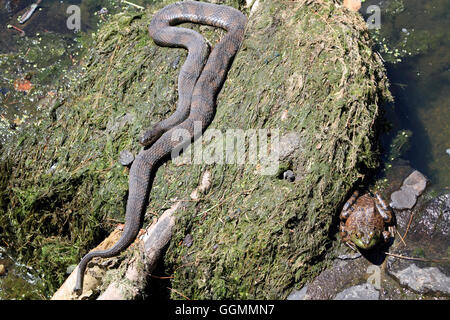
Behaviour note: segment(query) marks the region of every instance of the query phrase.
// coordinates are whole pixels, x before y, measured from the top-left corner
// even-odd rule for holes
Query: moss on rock
[[[390,97],[382,63],[371,49],[366,27],[361,17],[344,9],[334,1],[261,1],[250,17],[243,46],[237,56],[219,97],[217,114],[210,127],[224,131],[228,129],[278,129],[281,135],[297,132],[302,138],[301,151],[291,155],[289,161],[297,175],[301,170],[301,177],[292,184],[273,175],[258,175],[258,165],[196,164],[176,165],[171,161],[160,167],[156,175],[146,216],[146,223],[167,209],[175,198],[187,200],[206,169],[211,170],[213,183],[209,192],[197,201],[189,201],[178,215],[177,229],[165,256],[166,273],[173,275],[172,285],[175,290],[192,299],[216,299],[285,298],[294,284],[301,285],[319,272],[326,263],[331,246],[334,218],[346,195],[358,179],[378,164],[373,149],[373,128],[381,100]],[[187,56],[185,51],[155,46],[149,37],[147,27],[153,13],[172,1],[162,1],[145,12],[117,14],[97,32],[94,48],[84,58],[86,71],[77,83],[40,123],[23,129],[17,139],[4,146],[0,160],[2,175],[0,194],[0,243],[9,242],[28,261],[44,273],[51,293],[62,281],[66,267],[75,262],[124,216],[128,186],[127,170],[118,163],[118,156],[123,149],[139,152],[138,136],[146,128],[169,115],[175,109],[177,98],[176,80],[179,67]],[[224,32],[213,28],[192,26],[214,44]],[[193,243],[189,248],[181,244],[187,233],[192,235]],[[242,1],[224,2],[238,7]],[[178,57],[182,57],[177,68],[173,68]],[[181,298],[174,292],[172,298]]]

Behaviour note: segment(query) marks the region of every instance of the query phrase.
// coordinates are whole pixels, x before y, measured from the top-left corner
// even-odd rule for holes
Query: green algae
[[[374,153],[373,130],[381,100],[390,97],[382,63],[371,51],[368,32],[361,17],[336,6],[333,1],[310,2],[260,1],[259,7],[250,17],[245,40],[218,98],[218,110],[211,127],[224,131],[229,128],[252,129],[279,129],[280,133],[298,132],[302,138],[302,151],[288,160],[303,170],[302,179],[294,183],[255,173],[255,165],[190,164],[177,166],[169,162],[160,167],[155,178],[145,219],[146,224],[172,205],[174,199],[188,199],[206,169],[212,173],[213,186],[198,202],[191,201],[178,213],[177,228],[164,259],[166,273],[172,275],[173,299],[181,298],[176,291],[192,299],[246,299],[284,299],[294,285],[300,286],[319,273],[327,263],[333,244],[334,219],[352,186],[379,163]],[[1,189],[0,244],[8,243],[14,247],[20,257],[40,270],[47,282],[47,291],[51,293],[62,283],[67,266],[78,262],[82,255],[97,244],[117,222],[123,222],[128,186],[127,170],[118,164],[118,154],[125,149],[137,153],[139,149],[137,138],[144,129],[173,112],[177,99],[176,80],[178,72],[172,65],[181,56],[180,65],[184,62],[186,51],[156,47],[148,36],[147,27],[153,13],[172,1],[163,1],[141,13],[120,13],[102,27],[94,38],[94,48],[87,53],[84,60],[85,72],[38,124],[23,128],[17,141],[5,145],[0,160],[2,175]],[[224,32],[207,27],[194,27],[214,44]],[[181,244],[188,232],[195,241],[190,249]],[[242,1],[227,1],[243,10]],[[284,109],[288,117],[282,119]]]
[[[403,155],[409,150],[410,146],[410,141],[413,135],[412,131],[410,130],[400,130],[394,138],[391,143],[389,153],[387,157],[388,161],[391,162],[397,159]]]

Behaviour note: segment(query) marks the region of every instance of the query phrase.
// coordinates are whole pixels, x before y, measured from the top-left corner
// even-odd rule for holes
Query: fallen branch
[[[145,8],[136,4],[132,3],[128,1],[122,0],[121,2],[135,7],[139,9],[144,10]]]
[[[171,239],[176,220],[174,214],[179,208],[182,202],[176,202],[170,209],[166,210],[156,223],[150,226],[142,238],[143,248],[141,246],[140,251],[144,254],[139,256],[135,256],[129,264],[125,273],[124,279],[120,278],[110,283],[108,287],[97,300],[126,300],[136,298],[145,288],[147,276],[154,270],[158,262],[162,252]]]
[[[164,212],[157,222],[148,227],[144,235],[133,244],[138,247],[134,252],[133,256],[126,263],[126,269],[124,275],[120,276],[120,271],[114,270],[107,271],[102,265],[107,264],[109,260],[103,259],[96,259],[99,263],[93,266],[88,266],[84,281],[83,292],[79,297],[73,293],[78,267],[74,270],[64,283],[54,295],[51,300],[88,299],[101,284],[103,279],[110,273],[115,273],[116,275],[110,283],[105,291],[99,296],[98,300],[119,300],[132,299],[138,296],[143,290],[146,284],[147,275],[151,273],[155,268],[163,250],[170,241],[175,223],[175,218],[174,214],[180,206],[182,202],[178,202],[169,209]],[[106,249],[112,246],[119,238],[123,228],[119,226],[113,232],[110,236],[97,247],[94,250]]]
[[[427,262],[444,263],[450,261],[447,259],[442,259],[438,260],[434,259],[429,259],[416,257],[412,257],[404,256],[387,252],[384,252],[386,255],[391,256],[402,259],[409,260],[413,260]]]

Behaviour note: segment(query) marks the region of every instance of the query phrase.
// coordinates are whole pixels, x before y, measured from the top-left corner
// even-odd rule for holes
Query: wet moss
[[[295,131],[303,138],[302,151],[288,160],[298,168],[305,168],[301,179],[293,184],[273,176],[258,174],[258,164],[233,165],[205,164],[175,165],[169,162],[160,167],[156,175],[146,216],[146,223],[172,205],[174,199],[188,199],[206,169],[211,171],[214,185],[198,202],[189,201],[178,215],[177,229],[165,256],[166,272],[172,275],[173,299],[181,298],[176,291],[192,299],[227,298],[285,298],[293,285],[301,285],[319,272],[327,262],[332,242],[333,219],[352,186],[378,163],[373,150],[373,127],[381,100],[390,97],[382,64],[377,55],[372,53],[366,27],[361,17],[338,6],[332,1],[311,2],[261,1],[259,7],[250,18],[244,42],[218,98],[218,110],[211,127],[224,131],[230,128],[251,129],[279,129],[281,135]],[[187,53],[182,50],[156,47],[148,36],[147,27],[153,13],[172,1],[163,1],[141,13],[124,13],[114,16],[96,35],[93,48],[84,59],[86,71],[65,95],[57,109],[48,110],[39,125],[31,125],[21,131],[19,140],[5,145],[0,163],[13,163],[0,192],[0,199],[4,199],[0,221],[5,231],[0,236],[0,243],[12,241],[24,260],[34,263],[46,277],[49,293],[61,282],[67,266],[78,261],[118,221],[123,222],[128,186],[127,171],[117,161],[121,150],[139,151],[138,136],[147,127],[173,113],[177,100],[176,77]],[[224,32],[207,27],[195,27],[214,44]],[[190,248],[180,244],[189,232],[194,242]],[[171,66],[181,56],[177,70]],[[238,6],[243,1],[227,1]]]

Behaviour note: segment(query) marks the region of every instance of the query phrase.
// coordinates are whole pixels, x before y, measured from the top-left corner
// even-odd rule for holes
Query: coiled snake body
[[[79,265],[76,283],[74,291],[78,293],[82,292],[84,273],[88,262],[94,257],[111,257],[117,255],[124,250],[135,240],[141,227],[151,188],[151,177],[159,164],[170,155],[174,148],[180,148],[180,141],[172,139],[174,130],[182,130],[189,135],[189,139],[185,139],[183,143],[188,145],[194,138],[194,123],[201,123],[202,133],[207,128],[214,118],[216,106],[216,98],[223,84],[232,61],[241,44],[247,19],[245,15],[236,9],[227,6],[191,1],[186,1],[169,5],[158,12],[153,18],[149,27],[149,32],[155,43],[161,46],[176,47],[182,47],[188,49],[188,55],[185,63],[181,69],[178,81],[179,99],[176,111],[167,119],[160,122],[144,133],[140,140],[141,144],[147,147],[138,154],[130,169],[129,178],[129,192],[126,210],[124,231],[116,244],[108,250],[90,252],[83,257]],[[226,34],[209,55],[209,48],[202,36],[193,30],[173,26],[185,22],[190,22],[218,27],[227,30]]]

